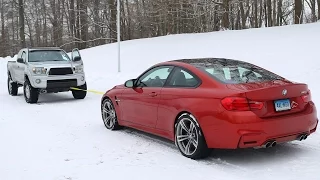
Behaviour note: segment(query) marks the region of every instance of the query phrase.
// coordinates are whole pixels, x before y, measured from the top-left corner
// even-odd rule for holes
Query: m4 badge
[[[292,101],[291,104],[291,109],[293,109],[297,107],[298,107],[298,103],[297,103],[294,101]]]

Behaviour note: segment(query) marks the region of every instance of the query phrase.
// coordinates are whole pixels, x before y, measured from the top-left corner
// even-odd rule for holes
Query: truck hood
[[[77,65],[81,65],[79,63],[71,63],[70,61],[49,61],[45,62],[29,62],[30,65],[34,67],[43,67],[47,68],[54,67],[72,67],[72,64],[74,65],[73,66]]]

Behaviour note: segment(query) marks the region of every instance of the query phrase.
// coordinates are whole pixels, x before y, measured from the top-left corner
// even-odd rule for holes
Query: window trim
[[[199,87],[202,83],[202,80],[194,73],[188,69],[184,67],[178,65],[174,65],[174,67],[167,79],[163,87],[164,88],[172,88],[189,89],[195,89]],[[179,68],[184,71],[185,71],[195,78],[198,82],[195,86],[171,86],[167,84],[170,82],[175,71],[177,71]]]
[[[23,50],[21,53],[20,59],[21,57],[24,61],[25,64],[27,61],[27,55],[26,51]],[[25,55],[24,59],[23,56],[23,55]]]

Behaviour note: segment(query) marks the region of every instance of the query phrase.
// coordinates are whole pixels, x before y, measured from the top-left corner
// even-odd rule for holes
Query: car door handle
[[[153,97],[157,96],[157,93],[155,92],[151,92],[153,93],[148,94]]]

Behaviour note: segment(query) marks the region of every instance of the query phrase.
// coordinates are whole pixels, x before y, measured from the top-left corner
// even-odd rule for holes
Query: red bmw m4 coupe
[[[181,59],[159,63],[149,68],[138,77],[127,81],[122,85],[118,85],[107,91],[101,99],[101,113],[104,124],[107,129],[114,130],[126,126],[169,139],[175,143],[182,155],[192,159],[198,159],[208,157],[210,149],[264,148],[273,147],[278,144],[296,140],[303,140],[316,131],[318,121],[316,107],[311,98],[311,93],[306,84],[293,82],[260,67],[246,62],[231,59],[211,58],[202,58],[198,59]]]

